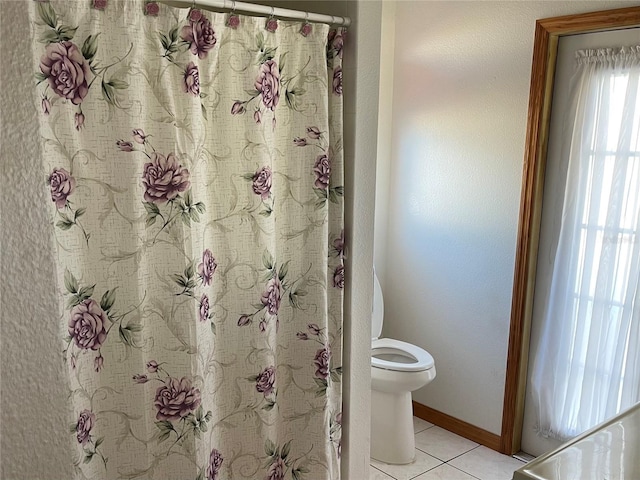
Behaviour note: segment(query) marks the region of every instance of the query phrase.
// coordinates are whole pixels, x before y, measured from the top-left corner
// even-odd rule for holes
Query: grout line
[[[479,448],[483,445],[476,443],[476,446],[453,457],[448,460],[444,460],[427,451],[424,450],[416,446],[415,449],[420,452],[439,461],[441,463],[422,472],[410,478],[412,480],[431,471],[441,467],[445,464],[477,480],[483,480],[478,477],[455,466],[450,464],[450,462]],[[392,479],[397,480],[397,479],[388,473],[370,464],[371,467]],[[437,425],[431,424],[430,426],[418,431],[414,431],[414,437],[423,432]],[[503,456],[514,459],[526,464],[527,462],[513,456],[500,454]],[[447,431],[446,429],[441,429]]]
[[[440,461],[444,463],[448,462],[447,461],[440,458],[436,456],[432,453],[429,453],[424,450],[420,449],[419,447],[415,447],[415,448],[423,453],[424,453],[431,456],[431,457],[435,458]]]
[[[421,473],[415,477],[413,477],[411,478],[415,478],[419,476],[429,472],[446,464],[447,463],[440,460],[441,459],[437,459],[443,462]],[[434,458],[436,458],[435,456]]]
[[[414,435],[418,435],[418,434],[423,432],[434,427],[436,425],[431,425],[429,426],[424,428],[418,431],[415,431],[414,429]]]
[[[478,445],[474,447],[450,459],[446,461],[447,463],[468,453],[480,447],[480,445]],[[466,471],[465,473],[467,473]]]
[[[462,472],[471,477],[475,479],[481,480],[480,478],[473,475],[468,472],[465,471],[453,465],[451,465],[447,463],[450,467]]]
[[[382,473],[390,478],[394,479],[392,480],[397,480],[396,478],[371,464],[370,463],[370,467],[373,468],[378,471]]]
[[[441,461],[445,463],[447,463],[468,453],[480,447],[482,445],[476,445],[476,446],[453,457],[448,460],[445,460],[441,458],[436,456],[432,453],[426,452],[428,451],[423,450],[416,446],[415,448],[428,455]]]

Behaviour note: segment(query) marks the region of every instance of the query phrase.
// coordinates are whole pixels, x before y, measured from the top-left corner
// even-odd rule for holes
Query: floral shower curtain
[[[327,26],[179,8],[138,0],[57,1],[32,3],[33,54],[43,154],[57,256],[64,355],[70,380],[72,417],[68,434],[73,444],[77,479],[339,479],[341,420],[342,293],[344,278],[342,103],[342,33]]]

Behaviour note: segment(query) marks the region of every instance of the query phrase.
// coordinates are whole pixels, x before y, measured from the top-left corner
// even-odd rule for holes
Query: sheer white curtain
[[[579,51],[576,55],[578,65],[572,81],[573,96],[565,130],[568,134],[563,151],[569,158],[561,228],[554,262],[551,289],[544,317],[542,345],[533,362],[532,390],[538,413],[538,429],[542,435],[562,439],[573,437],[640,400],[640,112],[639,78],[640,74],[640,47]]]

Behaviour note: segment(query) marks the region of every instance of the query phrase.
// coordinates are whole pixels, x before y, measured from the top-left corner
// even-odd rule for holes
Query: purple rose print
[[[342,91],[343,79],[342,67],[339,66],[334,69],[333,82],[333,92],[338,95],[342,95]]]
[[[107,0],[93,0],[93,8],[100,10],[104,10],[106,8],[107,4]]]
[[[318,127],[314,126],[310,126],[312,127],[307,127],[306,130],[308,136],[313,139],[319,139],[322,134]]]
[[[134,151],[134,148],[132,142],[125,141],[121,139],[116,141],[116,144],[119,149],[124,152],[130,152]]]
[[[185,417],[191,412],[197,409],[201,402],[201,395],[200,390],[192,386],[191,380],[185,377],[180,379],[168,377],[165,381],[164,385],[158,388],[156,392],[154,404],[157,410],[156,418],[159,420],[175,420]]]
[[[286,470],[287,467],[281,457],[278,456],[273,463],[272,463],[264,480],[283,480],[285,476]]]
[[[269,32],[273,33],[277,30],[278,26],[278,24],[277,19],[273,18],[269,18],[266,23],[265,28]]]
[[[199,73],[198,67],[193,63],[195,62],[190,62],[186,67],[184,74],[184,78],[183,87],[184,92],[195,96],[199,96],[200,92],[200,88]]]
[[[335,270],[333,276],[333,286],[337,288],[342,289],[344,288],[344,267],[343,265],[339,265]]]
[[[239,26],[240,22],[240,20],[239,16],[232,13],[233,14],[230,14],[227,20],[226,25],[233,29],[235,29]]]
[[[51,104],[49,99],[47,98],[49,97],[44,96],[42,100],[42,110],[45,115],[49,115],[51,107]]]
[[[190,186],[189,178],[190,174],[188,170],[180,165],[175,155],[171,153],[166,157],[155,152],[151,154],[151,161],[145,164],[142,179],[145,189],[144,197],[146,201],[157,204],[162,204],[174,199],[178,194],[187,190]]]
[[[281,285],[280,281],[277,276],[276,276],[267,282],[267,288],[262,294],[261,298],[261,302],[266,308],[269,314],[273,315],[277,315],[280,306],[281,296]]]
[[[262,200],[266,200],[269,196],[271,192],[272,182],[272,172],[270,167],[266,166],[263,167],[254,174],[252,180],[252,188],[254,193],[261,196]]]
[[[95,423],[95,414],[89,410],[85,409],[79,415],[78,420],[76,426],[76,437],[79,444],[84,445],[90,440],[90,434],[93,427]]]
[[[152,360],[152,361],[147,362],[146,366],[149,373],[154,373],[158,371],[158,367],[159,367],[158,363],[156,361]]]
[[[259,322],[259,329],[261,333],[264,333],[266,330],[267,324],[265,320],[264,319]]]
[[[193,55],[197,55],[201,59],[205,58],[210,50],[216,45],[217,40],[213,28],[209,19],[198,9],[192,9],[189,15],[189,24],[183,27],[181,32],[181,36],[184,41],[189,43],[189,50]]]
[[[189,12],[189,22],[193,21],[194,22],[199,21],[202,17],[202,11],[198,9],[194,8],[192,8]]]
[[[132,135],[135,142],[140,144],[144,144],[148,135],[145,135],[144,131],[141,129],[135,129],[132,131]]]
[[[237,323],[237,325],[242,327],[243,326],[249,325],[251,322],[252,321],[251,316],[247,315],[242,315],[239,319]]]
[[[254,112],[254,113],[253,117],[256,124],[261,124],[262,114],[261,110],[257,108]]]
[[[135,383],[139,384],[143,384],[148,382],[149,380],[148,376],[145,374],[134,374],[132,378]]]
[[[93,299],[89,298],[77,305],[71,310],[70,317],[68,324],[68,332],[70,336],[74,341],[77,347],[84,349],[98,350],[106,340],[111,323],[107,316],[100,306]]]
[[[76,182],[73,176],[68,171],[63,168],[54,168],[47,180],[50,187],[51,199],[56,205],[57,210],[65,207],[68,198],[73,192],[76,186]]]
[[[58,95],[69,100],[75,105],[79,105],[88,93],[90,83],[93,77],[89,64],[75,44],[69,41],[50,43],[45,47],[45,52],[40,61],[40,69],[47,78],[51,89]]]
[[[314,359],[314,363],[316,368],[315,374],[316,378],[325,379],[329,376],[329,364],[331,356],[330,351],[327,346],[317,351]]]
[[[82,112],[78,112],[76,113],[75,114],[75,127],[77,131],[79,131],[84,127],[85,117],[83,113]]]
[[[265,397],[269,396],[273,391],[275,380],[275,366],[269,366],[264,369],[256,378],[256,390],[261,393],[263,393]]]
[[[157,16],[159,12],[159,6],[157,2],[153,1],[148,1],[145,5],[145,15],[153,16]]]
[[[321,189],[327,189],[329,186],[331,170],[331,166],[329,158],[327,154],[322,154],[317,157],[313,170],[316,177],[314,184],[316,188]]]
[[[309,338],[308,334],[304,332],[297,332],[296,336],[297,336],[298,339],[303,340],[308,340]]]
[[[207,475],[206,480],[217,480],[219,471],[223,462],[223,458],[220,452],[216,449],[212,449],[210,456],[209,463],[206,474]]]
[[[208,296],[205,294],[203,294],[200,301],[199,312],[199,319],[203,322],[208,320],[209,318],[209,308],[210,310],[209,300]]]
[[[300,34],[305,37],[307,37],[312,31],[312,25],[309,23],[304,23],[301,28],[300,30]]]
[[[301,147],[303,147],[307,145],[307,141],[306,138],[299,137],[295,137],[293,141],[294,145]]]
[[[94,369],[96,372],[100,372],[103,367],[104,361],[104,357],[101,356],[103,355],[98,355],[94,360]]]
[[[232,105],[231,114],[234,115],[242,114],[245,112],[245,108],[243,102],[239,101],[237,101]]]
[[[203,251],[202,262],[198,266],[198,273],[201,278],[204,285],[211,285],[212,279],[217,267],[217,264],[214,257],[212,253],[209,249],[205,249],[204,253]]]
[[[256,90],[261,93],[263,104],[272,111],[274,111],[279,101],[280,77],[280,72],[277,63],[273,60],[268,60],[261,65],[258,77],[256,80],[255,85]]]

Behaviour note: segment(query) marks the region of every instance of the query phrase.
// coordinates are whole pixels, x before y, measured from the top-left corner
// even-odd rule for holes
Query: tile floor
[[[524,462],[499,453],[427,422],[414,416],[414,427],[416,443],[416,459],[412,464],[399,466],[387,464],[371,459],[370,480],[511,480],[513,471],[523,466]]]

